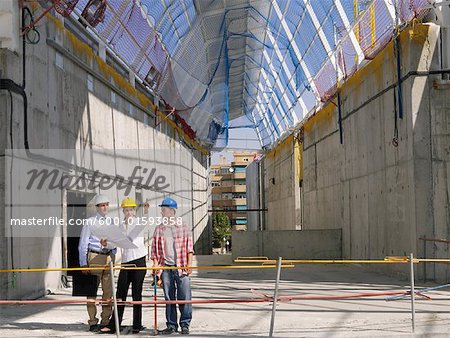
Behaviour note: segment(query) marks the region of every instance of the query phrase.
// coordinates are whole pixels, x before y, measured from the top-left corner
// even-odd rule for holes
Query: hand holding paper
[[[132,241],[129,237],[124,234],[121,228],[111,224],[109,225],[93,225],[91,230],[94,235],[99,238],[105,239],[109,242],[114,244],[118,247],[126,249],[133,249],[138,248]]]

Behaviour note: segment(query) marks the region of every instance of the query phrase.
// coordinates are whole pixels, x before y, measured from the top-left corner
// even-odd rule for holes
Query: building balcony
[[[210,180],[213,181],[221,181],[223,175],[217,174],[213,174],[211,175],[210,176]]]
[[[229,192],[234,193],[232,192],[239,193],[246,193],[246,185],[231,185],[233,186],[228,186],[212,187],[212,192],[213,194],[217,194]]]
[[[239,173],[234,173],[226,174],[222,175],[222,181],[225,180],[241,179],[245,179],[246,177],[246,173],[244,172],[237,172]]]
[[[239,198],[235,199],[225,199],[213,200],[212,202],[212,206],[215,207],[226,207],[242,205],[246,205],[246,198]]]

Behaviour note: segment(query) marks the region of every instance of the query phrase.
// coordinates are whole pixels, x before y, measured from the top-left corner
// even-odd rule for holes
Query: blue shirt
[[[91,231],[91,226],[93,225],[101,219],[105,219],[105,224],[110,224],[111,218],[107,216],[103,216],[98,213],[96,215],[88,219],[84,225],[80,235],[79,246],[78,245],[79,256],[79,260],[80,266],[88,265],[87,256],[88,250],[92,250],[97,252],[106,251],[103,249],[112,249],[112,251],[115,255],[116,248],[111,248],[109,244],[105,247],[100,244],[100,239],[93,235]]]

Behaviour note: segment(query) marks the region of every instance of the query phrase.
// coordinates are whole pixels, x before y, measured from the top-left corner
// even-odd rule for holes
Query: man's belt
[[[110,254],[112,250],[104,251],[98,251],[90,249],[88,251],[92,253],[103,255],[108,255]]]

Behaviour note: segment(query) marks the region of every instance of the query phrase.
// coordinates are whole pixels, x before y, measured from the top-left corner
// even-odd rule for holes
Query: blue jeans
[[[191,300],[192,298],[190,283],[190,277],[186,275],[180,276],[179,277],[178,270],[163,270],[162,275],[163,288],[165,300]],[[180,326],[184,326],[189,327],[192,317],[192,304],[178,304],[181,316],[180,321]],[[178,328],[177,317],[176,304],[166,304],[166,321],[167,326],[176,329]]]

